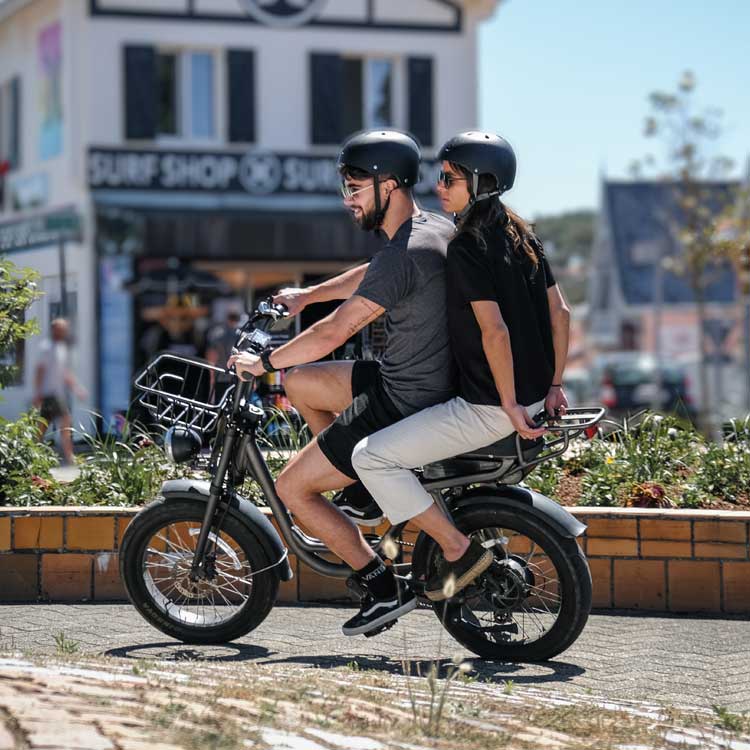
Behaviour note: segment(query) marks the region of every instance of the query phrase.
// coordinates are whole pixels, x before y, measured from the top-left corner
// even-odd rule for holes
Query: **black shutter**
[[[342,138],[342,84],[343,72],[341,56],[334,54],[313,53],[311,57],[310,78],[311,140],[313,144],[339,144]]]
[[[340,117],[341,129],[340,135],[342,139],[351,133],[361,130],[363,126],[363,92],[362,88],[363,76],[363,63],[361,59],[342,59],[341,108],[342,113]]]
[[[228,136],[230,142],[252,142],[256,141],[255,110],[255,58],[253,50],[231,50],[227,51],[228,73]]]
[[[152,139],[156,136],[157,118],[157,100],[156,55],[154,47],[145,46],[126,46],[124,50],[125,84],[125,139]]]
[[[14,77],[10,83],[10,111],[9,126],[10,130],[9,137],[9,150],[8,159],[12,169],[19,169],[21,166],[21,92],[20,77]]]
[[[433,62],[432,58],[410,57],[408,61],[408,90],[409,110],[408,114],[409,130],[419,141],[422,146],[433,146]]]

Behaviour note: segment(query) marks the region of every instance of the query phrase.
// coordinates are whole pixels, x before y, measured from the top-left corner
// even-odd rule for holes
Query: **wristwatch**
[[[266,349],[261,353],[260,358],[262,364],[265,371],[269,373],[273,373],[279,371],[272,364],[270,361],[270,356],[273,350],[271,349]]]

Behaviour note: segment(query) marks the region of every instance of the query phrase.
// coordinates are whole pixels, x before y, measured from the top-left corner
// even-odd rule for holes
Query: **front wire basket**
[[[214,428],[223,408],[233,391],[233,386],[227,379],[227,371],[211,365],[204,360],[166,353],[156,355],[135,378],[134,387],[143,393],[138,400],[156,422],[168,427],[176,425],[187,427],[203,434],[210,433]]]

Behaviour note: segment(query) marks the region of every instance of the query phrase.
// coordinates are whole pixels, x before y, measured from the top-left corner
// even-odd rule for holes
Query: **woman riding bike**
[[[498,135],[468,131],[451,138],[438,153],[443,166],[438,177],[438,193],[443,209],[454,214],[456,233],[448,247],[448,315],[451,344],[459,372],[459,396],[415,414],[362,440],[353,451],[353,465],[362,481],[394,525],[409,520],[440,544],[443,558],[436,574],[427,581],[425,592],[430,601],[444,601],[470,584],[492,564],[493,552],[460,532],[436,505],[411,469],[484,447],[515,432],[528,439],[537,439],[546,431],[536,426],[533,418],[543,407],[549,414],[564,413],[568,403],[562,385],[569,338],[569,310],[547,262],[540,243],[527,223],[501,202],[500,196],[514,185],[517,159],[510,145]]]

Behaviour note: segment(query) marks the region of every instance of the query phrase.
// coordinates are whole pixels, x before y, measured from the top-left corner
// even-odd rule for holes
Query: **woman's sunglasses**
[[[442,184],[447,190],[451,187],[453,183],[460,181],[465,181],[468,179],[465,177],[460,177],[450,173],[440,170],[438,174],[437,180],[438,184]]]

